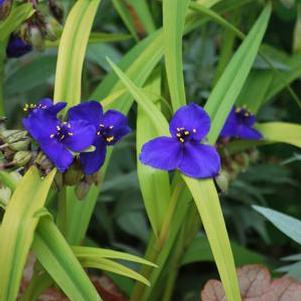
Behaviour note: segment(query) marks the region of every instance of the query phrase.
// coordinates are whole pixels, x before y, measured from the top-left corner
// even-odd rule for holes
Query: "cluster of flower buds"
[[[0,21],[5,19],[8,15],[11,9],[12,4],[12,0],[0,0]]]
[[[45,46],[45,40],[53,41],[57,39],[61,31],[61,24],[63,16],[63,10],[61,6],[57,1],[53,0],[49,0],[44,2],[35,0],[30,2],[32,2],[35,12],[32,17],[22,24],[20,31],[20,37],[24,40],[29,42],[35,49],[39,50],[43,50]],[[28,2],[27,0],[22,2]]]
[[[4,169],[12,167],[19,167],[24,166],[31,161],[32,157],[32,153],[30,150],[30,146],[31,140],[28,136],[26,131],[20,130],[12,130],[2,129],[0,132],[0,148],[2,156],[1,169]]]
[[[46,40],[53,41],[57,40],[59,37],[62,29],[63,15],[63,9],[59,1],[53,0],[42,1],[34,0],[15,0],[16,3],[26,3],[31,2],[35,11],[33,15],[21,25],[20,29],[12,35],[8,43],[7,54],[8,57],[19,57],[30,51],[33,48],[40,51],[44,49]],[[0,0],[0,20],[8,16],[13,0]]]

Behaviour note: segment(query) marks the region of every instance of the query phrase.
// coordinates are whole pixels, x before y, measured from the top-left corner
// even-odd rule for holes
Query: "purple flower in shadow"
[[[104,162],[106,154],[106,147],[109,145],[113,145],[119,141],[120,139],[131,131],[128,125],[128,121],[126,116],[119,112],[114,110],[109,110],[104,113],[101,104],[96,101],[88,101],[71,108],[68,113],[70,120],[79,119],[86,120],[96,128],[93,144],[96,149],[92,152],[80,153],[80,162],[86,175],[92,174],[99,170]]]
[[[221,138],[237,138],[249,140],[258,140],[262,138],[262,134],[260,132],[253,128],[256,120],[255,115],[250,112],[245,108],[236,108],[234,106],[228,116],[220,135]]]
[[[171,120],[169,129],[172,137],[159,137],[151,140],[143,145],[140,157],[141,162],[152,167],[168,171],[177,169],[186,175],[195,178],[206,178],[215,177],[218,173],[221,166],[220,157],[215,148],[212,146],[201,144],[201,140],[203,140],[209,131],[210,127],[210,119],[208,115],[202,108],[195,104],[191,103],[178,109]]]
[[[34,109],[36,110],[27,117],[23,119],[23,126],[37,142],[42,150],[57,168],[61,172],[65,172],[68,167],[70,166],[73,161],[74,155],[72,152],[80,152],[86,149],[92,144],[95,134],[95,130],[94,126],[84,120],[76,119],[70,120],[66,122],[61,122],[51,110],[50,112],[46,109]],[[59,110],[55,105],[51,105],[49,109]]]
[[[65,102],[59,102],[55,104],[53,104],[53,101],[49,98],[43,98],[36,104],[25,104],[24,108],[23,109],[24,111],[29,113],[29,115],[32,114],[34,114],[41,111],[44,111],[55,116],[56,116],[58,112],[62,110],[68,104]]]
[[[32,46],[24,41],[24,40],[17,36],[12,34],[10,37],[6,50],[7,57],[10,58],[18,58],[24,55],[32,50]]]

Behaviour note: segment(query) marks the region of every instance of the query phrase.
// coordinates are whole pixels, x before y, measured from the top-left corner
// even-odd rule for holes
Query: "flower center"
[[[191,138],[190,135],[191,137],[191,132],[188,130],[182,127],[180,128],[175,129],[177,130],[176,136],[179,142],[183,143],[187,141]],[[196,133],[196,129],[193,129],[192,132],[195,133]]]
[[[56,132],[50,135],[50,138],[55,139],[56,139],[60,142],[61,142],[68,137],[73,136],[74,134],[72,131],[72,129],[71,124],[67,122],[64,122],[56,126]]]
[[[105,141],[109,143],[113,142],[115,138],[113,134],[112,136],[112,129],[115,127],[112,125],[108,126],[110,127],[105,127],[104,124],[99,124],[99,127],[97,133],[96,131],[96,135],[102,137]]]
[[[238,119],[241,123],[243,123],[247,120],[252,116],[252,113],[248,111],[246,107],[238,107],[240,108],[236,108],[235,112]]]

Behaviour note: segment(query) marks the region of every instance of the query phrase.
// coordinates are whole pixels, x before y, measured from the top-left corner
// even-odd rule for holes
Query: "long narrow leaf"
[[[80,102],[82,71],[85,53],[92,25],[100,0],[79,0],[73,7],[66,21],[60,43],[58,55],[55,80],[54,101],[67,101],[69,105],[74,105]]]
[[[165,54],[165,62],[166,66],[167,76],[173,109],[174,111],[186,103],[185,89],[184,84],[183,72],[182,55],[182,37],[184,29],[184,24],[186,13],[190,0],[163,0],[163,28],[164,32]]]
[[[271,11],[271,6],[267,5],[240,47],[235,54],[219,80],[207,101],[205,108],[211,117],[212,119],[212,125],[210,133],[208,137],[210,142],[215,142],[224,123],[243,86],[246,79],[250,71],[260,46],[264,34],[266,30]]]
[[[53,279],[70,299],[71,300],[101,300],[96,290],[66,241],[53,222],[48,218],[42,218],[39,223],[33,244],[33,250],[39,261],[50,275]]]
[[[20,286],[20,282],[28,253],[33,240],[34,232],[36,228],[39,218],[35,217],[35,213],[43,207],[55,174],[55,169],[47,176],[45,180],[41,180],[38,170],[33,166],[25,175],[19,184],[8,204],[0,229],[0,300],[11,301],[15,301]]]

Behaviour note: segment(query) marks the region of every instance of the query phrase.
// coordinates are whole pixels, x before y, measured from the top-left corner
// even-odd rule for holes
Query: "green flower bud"
[[[83,200],[87,194],[90,188],[90,184],[86,183],[88,182],[82,181],[84,182],[81,182],[77,185],[75,189],[75,193],[77,197],[79,200]]]
[[[40,51],[43,51],[45,47],[43,36],[39,27],[34,25],[30,25],[28,29],[28,35],[30,43],[36,49]]]
[[[54,41],[58,39],[60,35],[62,30],[62,26],[61,25],[56,19],[49,17],[46,20],[46,34],[45,38],[51,41]]]
[[[8,147],[12,149],[12,150],[19,151],[23,151],[28,150],[29,146],[31,142],[31,139],[29,137],[25,137],[25,138],[19,141],[12,143],[8,144]]]
[[[9,201],[11,196],[11,190],[7,187],[1,187],[0,190],[0,207],[4,208],[5,209],[8,204]]]
[[[28,138],[27,133],[26,131],[20,130],[5,130],[0,132],[0,139],[4,141],[5,143],[9,144],[21,141],[25,139],[26,138]]]
[[[222,170],[219,175],[215,178],[216,183],[222,192],[227,192],[227,191],[229,187],[229,175],[227,171]]]
[[[31,159],[32,155],[31,152],[27,151],[19,151],[14,155],[13,162],[18,166],[23,166],[27,164]]]
[[[47,174],[53,169],[53,165],[52,163],[47,157],[44,153],[40,152],[37,156],[35,160],[35,162],[39,168],[43,173],[43,174]]]
[[[72,186],[78,184],[83,177],[83,173],[79,164],[80,163],[75,162],[75,163],[71,165],[71,166],[63,175],[63,182],[65,185],[69,185]]]
[[[9,14],[11,9],[12,4],[12,0],[4,0],[2,4],[0,6],[0,21],[4,20]]]

